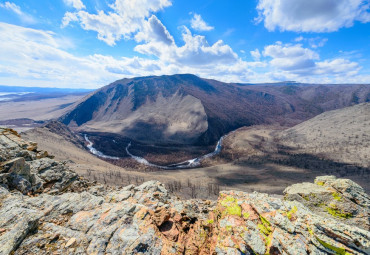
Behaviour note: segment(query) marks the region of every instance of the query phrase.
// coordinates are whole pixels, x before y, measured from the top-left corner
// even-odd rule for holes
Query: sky
[[[158,0],[45,0],[41,1],[27,0],[0,1],[0,85],[81,88],[98,88],[119,79],[140,76],[192,73],[204,78],[216,79],[221,81],[251,83],[289,81],[312,83],[370,83],[370,2],[361,0]]]

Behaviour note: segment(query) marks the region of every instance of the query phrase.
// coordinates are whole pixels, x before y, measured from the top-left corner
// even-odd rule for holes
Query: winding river
[[[93,143],[89,140],[86,134],[84,136],[85,140],[88,144],[87,143],[87,147],[91,153],[99,157],[109,159],[117,160],[120,158],[118,157],[114,157],[106,155],[99,151],[93,147]]]
[[[129,150],[131,146],[131,142],[127,145],[125,149],[127,154],[133,159],[139,163],[141,164],[167,170],[194,168],[200,165],[201,161],[207,158],[210,158],[220,153],[222,148],[222,143],[224,139],[227,135],[224,135],[219,139],[217,143],[214,151],[212,152],[199,157],[188,160],[178,163],[165,166],[158,165],[151,163],[145,159],[145,158],[133,155]],[[120,159],[119,157],[115,157],[106,155],[99,151],[93,147],[93,143],[89,140],[87,135],[85,133],[84,135],[85,140],[88,144],[87,147],[91,153],[99,157],[103,158],[116,160]]]

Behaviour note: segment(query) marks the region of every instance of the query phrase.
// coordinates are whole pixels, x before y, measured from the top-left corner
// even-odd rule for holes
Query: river
[[[196,158],[191,159],[178,163],[165,166],[163,166],[151,163],[144,158],[132,154],[129,150],[131,146],[131,142],[127,145],[125,149],[127,154],[133,159],[139,163],[142,164],[149,166],[167,170],[181,169],[192,168],[198,167],[200,165],[201,161],[207,158],[210,158],[220,153],[222,148],[222,143],[224,139],[227,135],[224,135],[219,139],[217,143],[214,151],[212,152]],[[93,147],[93,143],[89,140],[87,135],[85,133],[84,137],[87,143],[88,143],[87,147],[90,151],[93,154],[99,157],[103,158],[116,160],[120,159],[119,157],[115,157],[106,155],[99,151]]]

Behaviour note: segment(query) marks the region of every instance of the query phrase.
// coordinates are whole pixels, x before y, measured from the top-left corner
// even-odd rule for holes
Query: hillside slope
[[[356,164],[370,168],[370,103],[363,103],[358,105],[336,110],[325,112],[313,118],[291,128],[283,131],[278,135],[279,143],[290,147],[297,153],[303,152],[329,158],[338,162],[342,162]]]
[[[343,107],[370,100],[370,85],[339,85],[331,86],[299,84],[292,85],[276,84],[268,84],[252,85],[223,83],[213,80],[204,79],[188,74],[180,75],[143,77],[119,80],[93,93],[60,119],[65,124],[76,130],[83,132],[104,132],[118,134],[145,143],[209,144],[213,143],[222,135],[238,127],[277,122],[283,125],[293,125],[319,114],[324,111]]]

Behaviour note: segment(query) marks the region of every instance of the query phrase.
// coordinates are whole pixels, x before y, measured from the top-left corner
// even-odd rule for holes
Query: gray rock
[[[315,179],[315,183],[305,183],[295,184],[285,189],[284,193],[286,200],[295,201],[299,201],[316,213],[323,216],[333,218],[338,221],[365,229],[370,231],[370,197],[365,192],[363,188],[349,179],[338,179],[334,176],[320,176]]]
[[[20,157],[16,158],[15,158],[2,163],[0,166],[0,173],[12,173],[25,176],[26,177],[28,177],[30,173],[30,167],[26,162],[24,158]]]

